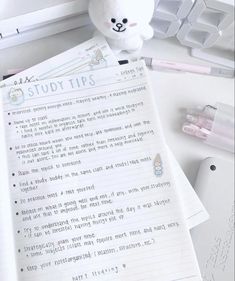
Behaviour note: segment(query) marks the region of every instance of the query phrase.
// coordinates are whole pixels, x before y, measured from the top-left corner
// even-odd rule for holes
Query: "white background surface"
[[[193,107],[199,105],[214,104],[217,102],[222,102],[233,105],[234,103],[234,79],[229,79],[193,74],[189,74],[170,72],[151,72],[150,74],[155,96],[167,142],[183,169],[192,184],[194,183],[198,168],[202,159],[209,157],[215,157],[224,158],[232,160],[234,155],[209,146],[192,137],[186,135],[181,132],[181,127],[184,108]],[[91,26],[67,32],[5,50],[0,51],[0,77],[7,73],[8,69],[22,68],[25,69],[45,60],[79,44],[91,38],[93,33],[93,28]],[[161,40],[153,39],[145,43],[144,47],[141,53],[142,55],[183,62],[202,64],[209,65],[207,63],[191,57],[189,54],[189,49],[180,45],[176,39]],[[122,55],[122,57],[128,57],[128,55]]]
[[[201,161],[208,157],[218,157],[232,160],[234,155],[209,146],[192,137],[186,135],[181,132],[183,109],[200,105],[212,104],[213,105],[217,102],[223,102],[229,104],[234,105],[234,79],[230,79],[191,74],[186,74],[159,72],[151,72],[150,75],[159,112],[168,145],[176,157],[190,181],[194,185],[197,172]],[[71,31],[15,47],[0,51],[0,79],[10,69],[21,68],[25,69],[30,67],[77,45],[91,38],[93,33],[93,29],[91,26]],[[165,40],[163,41],[155,39],[146,42],[142,51],[142,56],[156,57],[162,59],[175,60],[175,61],[209,65],[207,63],[191,57],[189,54],[189,49],[180,45],[176,39]],[[26,0],[0,0],[0,20],[12,16],[19,15],[26,11],[28,12],[36,10],[39,8],[52,6],[52,4],[57,4],[71,1],[69,0],[42,0],[38,1]],[[2,166],[0,154],[0,170]],[[121,57],[128,57],[126,54]]]

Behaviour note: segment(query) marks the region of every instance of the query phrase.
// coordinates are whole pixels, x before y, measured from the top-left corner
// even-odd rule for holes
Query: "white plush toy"
[[[132,52],[140,50],[143,44],[143,40],[151,39],[153,35],[153,30],[149,23],[153,16],[155,0],[89,0],[89,14],[92,21],[100,33],[102,33],[106,38],[111,48],[116,52],[125,51]]]

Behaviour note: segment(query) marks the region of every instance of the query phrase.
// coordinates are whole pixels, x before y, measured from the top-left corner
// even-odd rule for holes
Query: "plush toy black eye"
[[[128,19],[124,18],[122,22],[125,24],[128,22]]]
[[[112,18],[111,21],[112,23],[116,23],[116,19],[114,18]]]

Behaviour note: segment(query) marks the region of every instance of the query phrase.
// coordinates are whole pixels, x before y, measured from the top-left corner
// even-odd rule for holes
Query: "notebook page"
[[[20,84],[29,82],[33,81],[68,75],[80,72],[88,71],[115,65],[119,65],[117,59],[114,55],[109,46],[105,40],[102,36],[97,36],[71,49],[45,61],[14,76],[4,81],[0,82],[0,88],[3,87],[15,84]]]
[[[11,206],[8,179],[8,173],[6,147],[4,130],[3,113],[2,99],[0,99],[0,154],[1,158],[0,181],[0,238],[0,280],[7,281],[17,281],[16,274],[15,251],[14,243],[13,226],[12,221]]]
[[[170,162],[172,170],[174,171],[173,174],[178,193],[182,208],[184,216],[186,220],[189,229],[191,229],[195,227],[209,219],[209,215],[207,211],[204,206],[198,198],[198,197],[195,191],[191,185],[173,154],[169,148],[168,149]]]
[[[10,184],[16,184],[16,189],[11,191],[12,200],[18,202],[14,207],[14,230],[17,250],[19,251],[17,268],[20,280],[44,281],[63,280],[126,280],[130,281],[153,280],[165,281],[182,280],[196,281],[201,279],[191,240],[178,201],[171,175],[166,147],[148,84],[147,72],[143,63],[139,62],[131,65],[85,73],[71,77],[57,78],[3,89],[5,123],[7,136]]]
[[[118,61],[113,54],[104,38],[98,36],[74,48],[37,65],[10,78],[1,83],[0,84],[0,88],[5,86],[38,80],[46,79],[56,77],[87,71],[93,69],[118,65]],[[188,227],[192,228],[198,225],[208,219],[208,214],[198,197],[191,186],[178,163],[175,166],[176,160],[173,154],[169,152],[172,159],[171,163],[174,163],[174,170],[176,182],[176,187],[184,205],[183,211],[187,221]],[[105,57],[105,60],[101,59]]]

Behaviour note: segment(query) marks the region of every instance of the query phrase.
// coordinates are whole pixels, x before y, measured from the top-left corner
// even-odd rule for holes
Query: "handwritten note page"
[[[194,281],[201,280],[190,237],[179,204],[169,166],[167,153],[143,63],[139,63],[62,78],[57,78],[3,89],[5,122],[7,137],[10,182],[12,206],[14,215],[14,229],[19,280],[45,281],[106,280],[150,281],[155,280],[163,281],[184,280]]]
[[[0,83],[0,88],[2,87],[25,83],[32,81],[58,77],[66,75],[73,74],[96,69],[118,65],[118,62],[104,38],[100,36],[98,36],[81,44],[74,48],[43,62],[8,79]],[[181,168],[177,162],[173,154],[169,150],[172,167],[174,167],[174,175],[179,196],[182,200],[184,216],[185,216],[188,227],[192,228],[208,219],[208,214],[192,187],[188,181]]]
[[[12,77],[7,80],[0,83],[0,87],[3,87],[20,84],[47,78],[70,74],[93,69],[118,65],[117,59],[115,58],[106,41],[101,37],[96,37],[67,51],[41,63]],[[7,174],[6,162],[4,156],[6,152],[4,136],[1,133],[0,138],[1,159],[0,188],[1,193],[0,212],[0,228],[1,232],[0,243],[1,250],[0,255],[0,280],[8,281],[12,281],[16,278],[14,269],[15,255],[11,209],[8,190],[9,189]],[[207,218],[207,214],[203,206],[190,185],[177,162],[172,154],[170,154],[170,161],[174,168],[176,187],[178,191],[179,195],[182,200],[182,205],[184,214],[188,227],[193,227],[203,221]],[[3,132],[2,107],[0,105],[0,118],[1,132]],[[199,217],[199,211],[202,216]]]
[[[0,98],[0,154],[1,158],[0,181],[0,281],[17,281],[16,268],[15,252],[14,237],[12,217],[11,202],[10,198],[8,177],[7,156],[7,148],[5,140],[5,132],[3,117],[3,113],[2,98]]]

